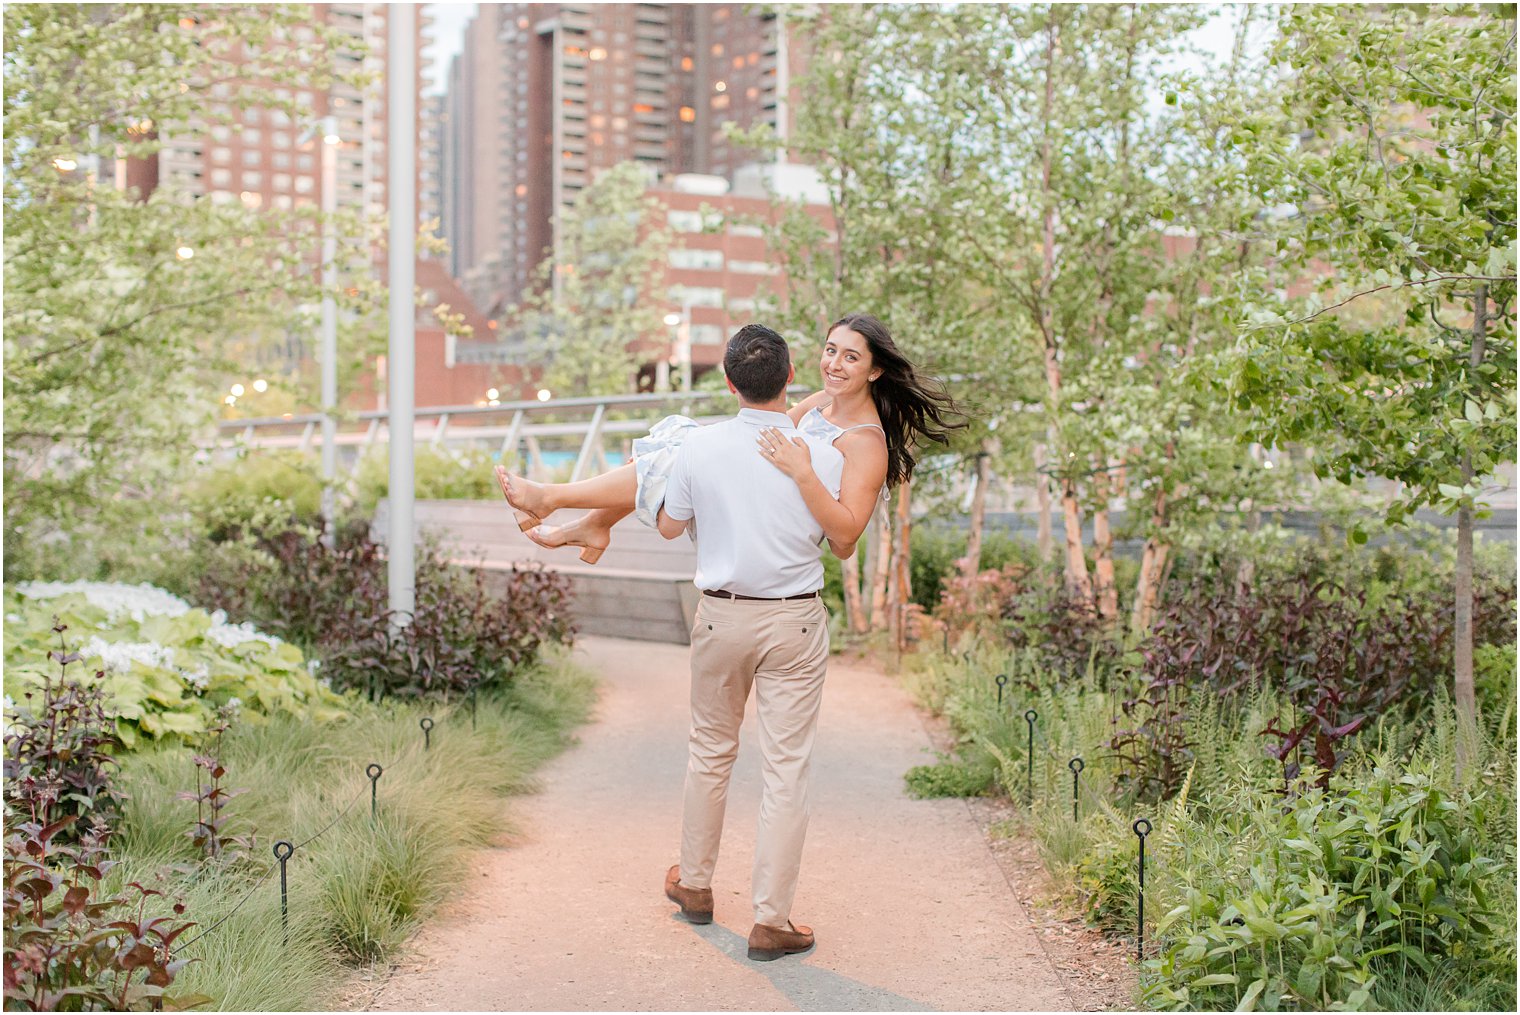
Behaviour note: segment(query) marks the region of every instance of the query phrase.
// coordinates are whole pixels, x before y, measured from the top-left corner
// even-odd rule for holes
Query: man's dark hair
[[[739,329],[729,340],[724,357],[724,370],[727,378],[748,402],[771,402],[783,393],[788,381],[791,367],[790,353],[785,339],[772,329],[758,324],[748,324]]]

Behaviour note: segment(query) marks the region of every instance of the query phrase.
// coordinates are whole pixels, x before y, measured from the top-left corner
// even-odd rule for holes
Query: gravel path
[[[752,704],[731,789],[722,853],[715,878],[716,922],[701,928],[681,921],[661,891],[664,872],[676,860],[687,725],[687,648],[660,644],[582,637],[576,654],[604,680],[596,717],[581,733],[581,742],[545,768],[541,793],[512,802],[516,837],[478,855],[463,892],[420,932],[371,1003],[374,1010],[715,1010],[780,1011],[1069,1010],[1074,1003],[963,800],[915,801],[904,794],[902,773],[932,759],[930,738],[906,694],[878,671],[833,660],[828,680],[814,765],[814,806],[793,919],[813,927],[820,943],[809,955],[752,963],[744,955],[752,917],[747,893],[760,786]]]

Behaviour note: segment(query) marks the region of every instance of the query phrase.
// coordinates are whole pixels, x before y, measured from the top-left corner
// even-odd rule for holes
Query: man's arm
[[[686,532],[694,515],[690,484],[689,448],[686,443],[676,450],[667,479],[664,499],[656,519],[658,532],[667,540],[675,539]]]
[[[668,540],[677,538],[686,532],[690,524],[690,519],[678,520],[670,518],[662,505],[657,517],[657,528],[661,535]]]
[[[853,541],[845,544],[841,544],[832,539],[828,539],[828,544],[830,549],[838,559],[843,560],[851,556],[855,551],[857,543]]]

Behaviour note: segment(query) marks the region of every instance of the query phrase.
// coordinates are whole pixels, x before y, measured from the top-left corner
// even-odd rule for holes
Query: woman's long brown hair
[[[950,432],[965,427],[964,414],[939,382],[921,377],[912,362],[898,349],[885,325],[872,315],[851,312],[830,326],[826,335],[842,327],[854,331],[865,339],[872,355],[872,366],[882,372],[871,385],[871,394],[887,439],[888,450],[887,485],[894,487],[911,478],[916,462],[913,451],[918,442],[929,441],[948,446]]]

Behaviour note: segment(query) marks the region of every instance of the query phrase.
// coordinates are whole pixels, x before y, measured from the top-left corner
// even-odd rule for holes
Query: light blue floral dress
[[[677,451],[691,431],[702,424],[684,415],[670,415],[656,423],[645,437],[635,439],[632,446],[638,486],[635,514],[640,521],[651,527],[657,527],[657,516],[664,499],[669,476]],[[881,428],[875,424],[864,424],[852,427],[839,427],[828,420],[815,408],[806,413],[798,425],[798,430],[806,437],[830,444],[845,432],[867,426]],[[837,498],[840,491],[837,485],[830,488],[830,494]],[[883,486],[883,498],[887,492]]]

